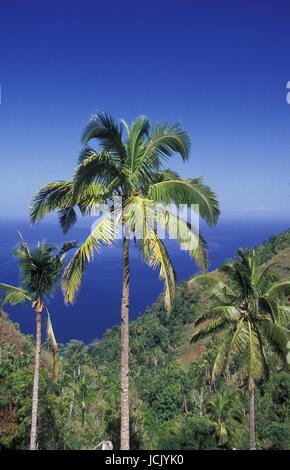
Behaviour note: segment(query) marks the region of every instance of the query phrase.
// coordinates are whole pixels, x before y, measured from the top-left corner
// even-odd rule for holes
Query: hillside
[[[193,287],[190,279],[181,283],[177,288],[173,311],[170,315],[165,312],[162,294],[145,314],[130,324],[131,418],[131,448],[161,449],[216,448],[219,442],[213,416],[207,413],[205,406],[206,400],[213,399],[231,385],[226,375],[220,379],[213,392],[209,379],[210,364],[218,338],[195,345],[188,345],[194,328],[194,318],[201,311],[210,306],[212,301],[204,296],[202,289]],[[117,449],[119,444],[119,327],[115,326],[106,332],[102,340],[86,345],[80,341],[72,340],[67,344],[60,347],[62,359],[59,379],[56,385],[52,380],[49,353],[43,350],[40,411],[40,425],[39,446],[44,449],[67,448],[72,449],[91,448],[103,439],[111,439]],[[6,318],[0,318],[0,342],[2,346],[2,357],[0,365],[0,419],[3,423],[10,409],[10,425],[2,430],[0,436],[0,448],[24,448],[28,445],[30,396],[32,383],[32,353],[30,339],[25,337]],[[271,361],[271,380],[262,386],[256,398],[258,444],[260,448],[289,448],[289,376],[272,357]],[[255,248],[261,266],[270,262],[277,263],[276,273],[284,279],[290,277],[290,229]],[[230,444],[239,449],[247,448],[247,404],[244,395],[234,391],[234,400],[245,416],[244,424],[231,423],[233,434]],[[15,356],[15,349],[20,352]]]
[[[281,234],[271,241],[262,246],[256,247],[257,253],[261,260],[267,259],[268,260],[260,265],[260,270],[262,269],[270,262],[274,264],[273,271],[276,272],[281,280],[285,280],[290,278],[290,246],[279,250],[278,246],[284,246],[288,239],[285,234]],[[182,334],[183,341],[183,345],[176,348],[176,356],[178,361],[182,366],[186,367],[191,364],[195,360],[200,359],[206,348],[207,341],[202,341],[198,344],[189,344],[190,339],[192,336],[195,329],[194,322],[193,322],[186,325]],[[273,242],[275,239],[275,251],[270,258],[269,252],[273,247]],[[194,289],[194,287],[190,285],[190,280],[187,285],[189,290]],[[218,276],[219,274],[218,270],[211,272]],[[282,243],[277,243],[279,241]]]
[[[9,344],[14,346],[15,351],[20,352],[22,349],[22,347],[27,341],[26,337],[20,332],[15,323],[8,321],[8,315],[4,312],[0,312],[0,344],[3,343]]]

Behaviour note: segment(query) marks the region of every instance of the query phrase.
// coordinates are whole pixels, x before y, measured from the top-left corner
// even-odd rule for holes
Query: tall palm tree
[[[8,303],[15,305],[20,303],[29,302],[35,312],[36,318],[36,337],[35,358],[33,388],[32,401],[32,419],[30,441],[30,450],[37,450],[37,418],[39,387],[40,357],[41,343],[41,333],[42,313],[44,309],[47,313],[47,333],[55,356],[57,352],[57,345],[52,328],[50,316],[45,300],[48,297],[52,295],[57,285],[60,280],[60,276],[64,266],[64,259],[67,251],[77,246],[76,242],[65,242],[62,247],[58,250],[54,247],[48,245],[44,242],[39,242],[36,248],[30,250],[28,244],[24,241],[22,241],[19,248],[12,254],[19,259],[19,265],[21,276],[21,283],[20,287],[16,287],[6,284],[0,283],[0,290],[5,291],[2,300],[2,305]]]
[[[215,381],[232,358],[238,355],[240,360],[239,365],[239,371],[247,386],[249,398],[250,449],[255,451],[255,387],[263,378],[267,378],[269,372],[265,348],[270,347],[286,365],[286,350],[289,332],[284,325],[290,307],[282,303],[283,298],[290,293],[290,281],[278,282],[271,263],[259,272],[254,251],[251,256],[239,249],[237,262],[224,265],[220,270],[228,276],[226,281],[212,275],[200,275],[194,278],[192,282],[207,286],[207,292],[217,298],[223,304],[212,308],[209,312],[201,314],[194,324],[198,327],[190,341],[194,343],[215,333],[222,333],[223,340],[219,347],[212,369],[212,380]]]
[[[177,152],[185,162],[189,158],[190,144],[189,135],[177,125],[159,124],[152,127],[150,133],[150,121],[142,115],[129,127],[125,121],[115,121],[108,113],[98,113],[91,118],[84,130],[82,140],[84,145],[81,151],[79,162],[72,181],[50,183],[40,189],[34,197],[31,209],[31,221],[34,223],[53,210],[58,210],[61,224],[65,232],[77,219],[76,207],[83,214],[91,213],[105,203],[108,211],[96,225],[87,239],[77,251],[65,271],[63,279],[63,288],[67,302],[73,302],[78,291],[86,264],[91,260],[94,251],[98,251],[102,244],[111,245],[118,237],[122,239],[122,289],[121,312],[121,450],[129,449],[129,369],[128,365],[129,349],[128,335],[129,311],[129,239],[133,236],[141,248],[143,257],[152,268],[160,267],[160,276],[165,284],[165,299],[166,307],[170,312],[175,289],[175,273],[169,255],[156,227],[173,232],[180,243],[197,261],[205,269],[207,264],[206,244],[194,225],[188,222],[163,205],[199,205],[200,214],[210,226],[215,224],[220,213],[214,192],[207,186],[203,184],[201,178],[189,179],[181,179],[177,173],[162,167]],[[94,140],[98,147],[92,147]]]

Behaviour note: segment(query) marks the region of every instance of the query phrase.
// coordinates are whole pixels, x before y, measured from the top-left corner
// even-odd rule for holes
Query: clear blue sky
[[[206,181],[217,191],[224,213],[263,214],[270,217],[282,212],[287,216],[290,205],[290,106],[286,101],[286,85],[290,78],[290,4],[285,1],[222,1],[148,0],[144,2],[89,0],[59,0],[25,1],[3,0],[0,7],[0,80],[2,95],[0,110],[0,149],[1,161],[0,216],[26,217],[28,204],[34,191],[45,182],[70,178],[77,158],[82,128],[90,114],[97,110],[109,111],[117,118],[124,118],[130,122],[140,114],[145,114],[154,122],[179,120],[192,136],[192,156],[186,166],[177,160],[171,166],[185,176],[204,176]]]

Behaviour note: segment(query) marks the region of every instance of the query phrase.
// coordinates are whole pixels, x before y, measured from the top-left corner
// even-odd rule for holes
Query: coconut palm
[[[64,266],[64,259],[67,251],[77,246],[76,242],[65,242],[62,247],[58,250],[54,247],[48,245],[44,242],[39,242],[36,248],[30,250],[28,244],[23,240],[19,247],[13,254],[19,261],[19,265],[21,276],[21,283],[20,287],[16,287],[6,284],[0,283],[0,288],[4,293],[2,300],[2,305],[8,303],[15,305],[20,303],[29,302],[36,315],[36,337],[35,358],[33,388],[32,401],[32,419],[30,441],[30,450],[36,450],[37,446],[37,417],[39,386],[40,361],[42,312],[45,310],[47,314],[47,332],[54,356],[56,359],[57,349],[57,345],[53,331],[49,312],[44,299],[52,295],[57,285],[60,280],[60,276]]]
[[[67,302],[73,302],[79,289],[86,264],[91,260],[94,252],[99,250],[102,244],[112,245],[118,238],[122,239],[122,289],[121,312],[121,450],[129,449],[129,370],[128,366],[129,346],[128,340],[129,304],[129,239],[133,236],[150,268],[160,268],[160,276],[165,284],[165,302],[168,312],[171,308],[175,289],[175,272],[167,250],[155,227],[170,232],[199,264],[205,269],[207,265],[206,244],[202,237],[198,237],[197,227],[168,208],[168,204],[189,206],[193,204],[199,205],[200,214],[210,226],[215,224],[219,214],[218,204],[214,193],[208,186],[204,185],[201,178],[189,179],[181,179],[176,172],[163,168],[164,164],[177,152],[185,162],[189,157],[190,145],[189,135],[177,125],[159,124],[152,127],[150,132],[150,121],[145,117],[141,116],[129,127],[125,121],[115,121],[108,113],[98,113],[91,118],[84,130],[82,140],[84,145],[81,151],[79,162],[72,181],[50,183],[40,189],[34,197],[31,209],[31,219],[33,224],[54,210],[58,210],[61,225],[65,232],[77,220],[77,207],[82,214],[90,214],[105,203],[107,212],[95,226],[87,239],[77,251],[65,271],[63,279],[63,288]],[[98,145],[93,148],[93,141]]]
[[[198,317],[195,323],[197,328],[190,342],[194,343],[215,333],[222,333],[223,340],[219,347],[212,369],[212,381],[214,382],[224,369],[234,357],[239,356],[239,374],[243,379],[248,388],[249,401],[250,449],[255,450],[255,415],[254,400],[255,387],[263,378],[267,378],[269,372],[264,348],[269,347],[286,363],[286,347],[289,336],[289,332],[284,325],[290,307],[282,304],[284,297],[290,293],[290,281],[278,281],[271,264],[261,270],[258,270],[254,251],[250,256],[244,250],[238,250],[238,261],[224,265],[220,270],[227,276],[227,280],[209,274],[196,276],[192,282],[207,286],[207,292],[220,301],[222,305],[213,307],[210,311],[202,314]]]
[[[221,447],[228,446],[230,438],[233,436],[233,426],[235,421],[239,423],[243,421],[244,417],[242,411],[237,408],[237,398],[235,393],[232,391],[221,390],[213,399],[207,401],[205,405],[207,411],[210,415],[211,419],[215,424],[219,438],[219,446]]]

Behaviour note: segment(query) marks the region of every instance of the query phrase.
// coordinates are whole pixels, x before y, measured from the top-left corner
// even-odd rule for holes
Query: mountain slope
[[[172,314],[166,313],[162,294],[156,301],[141,317],[130,323],[131,439],[131,449],[214,449],[220,445],[214,418],[206,409],[206,402],[210,400],[214,402],[220,394],[232,389],[227,377],[221,377],[213,390],[209,379],[211,362],[219,337],[196,345],[188,344],[193,331],[195,316],[212,305],[212,301],[205,296],[202,288],[193,286],[189,279],[178,285]],[[61,362],[59,382],[55,384],[51,379],[51,369],[45,362],[51,362],[49,353],[43,349],[39,426],[39,449],[91,449],[103,439],[113,440],[114,448],[119,448],[119,351],[120,327],[114,326],[105,333],[103,338],[88,345],[75,340],[60,346]],[[0,434],[0,447],[25,449],[28,445],[33,367],[33,355],[30,338],[23,335],[6,318],[0,318],[0,340],[2,352],[0,364],[0,429],[3,424],[4,433]],[[273,357],[271,361],[271,380],[261,386],[256,398],[258,447],[274,449],[290,447],[289,436],[289,374],[279,368]],[[290,230],[269,239],[265,244],[255,248],[260,264],[272,261],[278,263],[277,272],[283,279],[290,277]],[[244,419],[241,424],[231,423],[232,436],[224,448],[244,449],[248,447],[247,417],[247,401],[242,391],[233,390],[234,404],[242,411]],[[26,341],[29,345],[29,353],[24,350]],[[15,348],[20,350],[15,356]]]
[[[268,260],[259,266],[260,271],[270,262],[274,264],[273,269],[282,281],[290,278],[290,246],[279,250],[276,246],[284,246],[286,237],[285,234],[280,234],[275,238],[271,237],[272,242],[269,242],[262,246],[256,247],[257,254],[260,258],[260,261],[266,259]],[[201,358],[206,349],[207,339],[196,344],[189,344],[190,339],[193,335],[195,328],[194,323],[190,323],[185,326],[182,336],[185,344],[176,349],[176,355],[177,359],[181,365],[186,367],[193,361]],[[273,242],[275,239],[275,250],[270,258],[269,250],[273,247]],[[211,273],[217,276],[221,274],[216,270]],[[189,280],[188,285],[188,289],[194,289]],[[279,241],[284,243],[282,244],[276,243]]]

